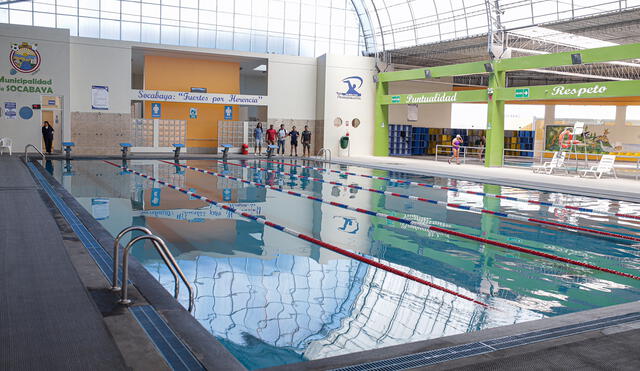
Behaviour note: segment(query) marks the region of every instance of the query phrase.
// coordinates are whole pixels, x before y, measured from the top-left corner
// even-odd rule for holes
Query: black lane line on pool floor
[[[603,329],[609,327],[631,322],[640,321],[640,311],[623,315],[610,317],[559,327],[529,332],[518,335],[508,336],[499,338],[432,350],[389,359],[371,362],[334,369],[331,371],[355,371],[386,370],[401,370],[432,365],[448,361],[485,354],[514,347],[522,346],[572,335]]]

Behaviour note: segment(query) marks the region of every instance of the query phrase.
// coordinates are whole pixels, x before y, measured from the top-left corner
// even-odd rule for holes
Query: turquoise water
[[[131,225],[147,226],[165,240],[196,290],[194,317],[226,346],[246,367],[253,369],[322,358],[478,330],[579,311],[640,300],[640,281],[556,262],[414,227],[222,178],[183,169],[157,161],[129,161],[129,167],[197,193],[354,252],[489,304],[488,309],[435,289],[367,265],[195,199],[99,161],[74,161],[69,168],[62,162],[50,162],[47,168],[112,235]],[[637,275],[640,267],[640,244],[546,227],[379,194],[224,165],[212,160],[197,160],[187,164],[358,207],[545,252]],[[246,164],[401,193],[637,236],[640,223],[523,203],[355,177],[271,164],[253,159]],[[472,190],[594,208],[623,213],[640,214],[638,204],[439,178],[334,165],[331,168]],[[173,288],[172,277],[152,248],[140,247],[132,253],[170,293]],[[181,303],[187,307],[186,290],[182,290]]]

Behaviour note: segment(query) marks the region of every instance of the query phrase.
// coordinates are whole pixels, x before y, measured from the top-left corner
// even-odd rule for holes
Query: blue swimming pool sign
[[[161,104],[159,103],[152,103],[151,106],[151,114],[152,118],[160,118],[161,116]]]
[[[225,106],[224,111],[224,120],[232,120],[233,118],[233,107],[231,106]]]
[[[156,207],[160,206],[161,198],[161,188],[152,188],[151,193],[151,197],[150,202],[151,206]]]
[[[228,202],[232,201],[232,189],[228,188],[224,188],[226,189],[223,189],[223,201]]]

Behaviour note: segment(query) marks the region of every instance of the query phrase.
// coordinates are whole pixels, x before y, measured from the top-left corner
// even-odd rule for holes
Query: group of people
[[[311,144],[311,138],[312,134],[307,125],[304,127],[304,131],[301,133],[296,130],[296,126],[292,127],[291,131],[287,131],[284,126],[284,124],[281,124],[279,129],[275,131],[273,123],[266,131],[264,130],[261,122],[258,123],[254,130],[253,134],[255,142],[254,151],[256,155],[260,155],[262,152],[262,147],[266,139],[266,145],[278,145],[277,154],[285,155],[285,146],[286,138],[290,136],[290,156],[298,156],[297,147],[298,149],[298,139],[301,138],[303,149],[303,156],[310,156]]]

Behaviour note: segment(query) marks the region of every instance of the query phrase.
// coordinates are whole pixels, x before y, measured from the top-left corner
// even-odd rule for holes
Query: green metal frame
[[[504,106],[506,101],[605,98],[640,96],[640,80],[536,86],[511,88],[505,88],[506,72],[511,71],[572,65],[572,54],[580,54],[583,64],[609,62],[640,58],[640,43],[568,52],[531,56],[483,62],[476,62],[392,72],[385,72],[378,75],[375,110],[374,156],[389,156],[388,141],[389,105],[412,104],[483,102],[488,103],[487,132],[487,145],[485,167],[502,166],[504,145]],[[429,71],[431,78],[487,73],[488,64],[494,70],[489,73],[489,89],[462,91],[447,91],[431,93],[388,95],[388,83],[415,80],[426,80],[425,71]]]

